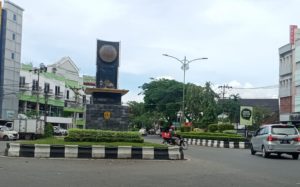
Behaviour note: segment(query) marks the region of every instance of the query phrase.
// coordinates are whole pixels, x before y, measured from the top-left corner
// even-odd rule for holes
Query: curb
[[[5,152],[5,156],[14,157],[24,157],[47,158],[80,158],[103,159],[137,159],[160,160],[184,160],[184,155],[182,149],[179,147],[155,148],[156,147],[137,147],[127,146],[109,147],[98,145],[89,146],[67,145],[60,145],[38,144],[27,144],[11,143],[7,143],[6,151]]]
[[[215,140],[199,139],[195,139],[185,138],[189,145],[195,145],[211,147],[221,148],[225,148],[242,149],[249,149],[250,147],[250,146],[249,142],[239,142],[223,141]]]

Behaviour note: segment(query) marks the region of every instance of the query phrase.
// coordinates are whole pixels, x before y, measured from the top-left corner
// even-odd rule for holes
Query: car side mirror
[[[259,130],[256,130],[253,135],[253,137],[256,137],[258,134]]]

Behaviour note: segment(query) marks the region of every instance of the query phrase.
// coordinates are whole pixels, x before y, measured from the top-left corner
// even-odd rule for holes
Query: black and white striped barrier
[[[11,143],[7,143],[6,156],[15,157],[25,157],[48,158],[81,158],[104,159],[148,159],[171,160],[177,160],[184,159],[184,155],[182,149],[179,147],[168,147],[164,148],[146,147],[119,146],[117,147],[109,147],[98,145],[89,146],[67,145],[60,145],[38,144],[27,144]]]
[[[192,139],[188,138],[186,139],[185,139],[188,143],[190,145],[209,146],[208,147],[226,148],[246,149],[250,149],[249,144],[248,142],[238,142],[222,141],[216,140],[198,139]]]

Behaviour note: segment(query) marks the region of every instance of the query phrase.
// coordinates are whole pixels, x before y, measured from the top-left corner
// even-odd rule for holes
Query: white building
[[[68,57],[64,57],[56,63],[47,66],[47,71],[42,71],[38,72],[33,70],[41,68],[35,68],[30,64],[23,64],[20,73],[19,113],[23,113],[30,117],[35,117],[38,110],[38,116],[44,119],[45,110],[47,112],[47,116],[46,121],[55,125],[59,125],[68,128],[73,127],[84,128],[85,122],[84,118],[85,104],[90,102],[90,96],[85,96],[84,90],[83,79],[79,75],[79,70],[73,61]],[[37,84],[39,84],[39,89],[37,89]]]
[[[279,86],[280,108],[280,122],[290,122],[296,125],[300,126],[300,29],[295,25],[290,25],[290,39],[289,43],[279,48],[279,56],[280,60],[279,65],[279,82],[280,88]]]

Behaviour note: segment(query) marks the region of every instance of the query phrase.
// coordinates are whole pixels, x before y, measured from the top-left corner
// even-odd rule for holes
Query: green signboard
[[[240,124],[242,125],[249,126],[253,124],[253,107],[249,106],[241,106],[240,109]]]

